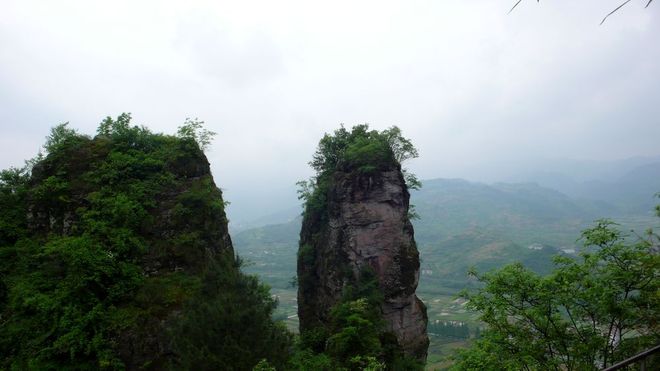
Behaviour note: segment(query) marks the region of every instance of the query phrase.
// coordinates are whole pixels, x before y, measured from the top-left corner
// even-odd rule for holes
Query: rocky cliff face
[[[122,310],[133,311],[135,307],[145,312],[134,311],[139,319],[133,323],[122,323],[123,329],[112,334],[116,339],[115,351],[126,369],[160,369],[172,358],[171,341],[167,332],[171,324],[180,318],[185,303],[192,295],[193,284],[188,292],[176,293],[176,297],[167,297],[188,282],[197,282],[210,262],[217,260],[233,260],[234,252],[228,229],[221,192],[213,180],[207,158],[195,145],[182,141],[169,142],[170,151],[176,155],[164,157],[150,167],[129,163],[120,165],[123,172],[114,179],[109,174],[116,170],[106,164],[119,152],[111,146],[111,142],[100,137],[93,140],[81,139],[77,145],[68,147],[38,163],[32,171],[32,188],[37,189],[55,179],[63,186],[43,192],[34,192],[28,201],[27,225],[32,236],[48,236],[52,238],[75,238],[81,234],[92,236],[118,259],[131,260],[143,284],[132,294],[111,304]],[[126,246],[126,251],[117,251],[120,244]],[[135,195],[145,191],[145,196]]]
[[[427,321],[426,308],[415,294],[419,277],[419,255],[415,244],[413,228],[408,218],[409,196],[400,168],[396,167],[369,175],[343,172],[339,171],[334,174],[327,195],[327,216],[321,217],[306,212],[301,233],[298,267],[299,286],[298,299],[301,332],[328,323],[330,308],[339,300],[346,285],[356,280],[365,267],[370,267],[376,274],[384,299],[381,309],[388,330],[392,332],[406,355],[425,361],[429,342],[426,330]]]

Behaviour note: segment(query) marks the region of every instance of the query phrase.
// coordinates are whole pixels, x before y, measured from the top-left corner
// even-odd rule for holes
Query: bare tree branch
[[[522,0],[518,0],[512,8],[510,9],[509,14],[522,2]]]
[[[600,25],[602,25],[608,17],[616,12],[632,0],[626,0],[625,2],[620,5],[615,9],[605,16],[601,22]]]
[[[510,9],[509,14],[522,2],[522,0],[518,0],[512,8]],[[537,0],[537,2],[540,2],[540,0]]]
[[[606,20],[609,17],[630,2],[632,0],[626,0],[620,5],[616,8],[606,15],[600,23],[601,26]],[[521,0],[517,0],[516,2],[511,9],[510,8],[509,14],[523,1]],[[652,0],[648,0],[647,5],[646,3],[645,8],[649,8],[647,7],[654,1]],[[538,3],[541,0],[537,0]]]

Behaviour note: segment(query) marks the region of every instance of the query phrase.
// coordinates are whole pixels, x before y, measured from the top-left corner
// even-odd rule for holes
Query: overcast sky
[[[93,134],[102,117],[131,111],[135,122],[160,132],[173,133],[186,117],[197,117],[218,134],[208,155],[216,181],[231,203],[230,218],[241,218],[258,209],[264,214],[295,198],[293,183],[312,174],[307,164],[321,135],[340,126],[367,122],[377,129],[397,124],[419,149],[421,156],[409,165],[421,178],[462,177],[477,180],[496,180],[516,166],[546,159],[612,160],[638,156],[660,156],[660,3],[644,9],[646,1],[634,0],[599,27],[600,19],[622,0],[525,0],[512,14],[507,14],[515,0],[351,1],[67,1],[3,0],[0,13],[0,167],[18,166],[36,154],[53,124],[68,121],[83,133]]]

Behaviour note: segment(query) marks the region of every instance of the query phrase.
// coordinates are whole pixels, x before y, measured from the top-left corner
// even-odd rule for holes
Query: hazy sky
[[[274,210],[294,198],[293,183],[311,174],[307,164],[321,135],[341,124],[369,123],[377,129],[397,124],[419,149],[421,157],[410,164],[421,178],[452,177],[492,180],[515,166],[549,158],[611,159],[660,155],[660,3],[644,9],[646,1],[634,0],[600,27],[600,20],[622,0],[525,0],[512,14],[506,14],[515,0],[353,1],[60,1],[3,0],[0,13],[0,167],[16,166],[36,154],[51,126],[66,121],[84,133],[93,134],[102,117],[131,111],[135,123],[172,134],[186,117],[199,117],[218,134],[208,155],[216,181],[232,204],[230,218],[241,218],[251,210]]]

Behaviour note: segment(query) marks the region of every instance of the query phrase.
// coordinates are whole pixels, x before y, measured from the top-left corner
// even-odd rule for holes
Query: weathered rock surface
[[[330,309],[341,297],[343,288],[357,277],[365,266],[370,266],[376,274],[385,299],[381,309],[388,328],[396,337],[399,344],[406,354],[425,361],[429,342],[426,330],[427,321],[426,308],[415,294],[419,278],[419,254],[415,244],[413,227],[408,218],[409,195],[400,169],[396,168],[369,176],[340,172],[335,173],[327,196],[328,206],[327,218],[320,219],[306,216],[302,226],[298,269],[299,285],[298,300],[301,331],[327,323]]]

